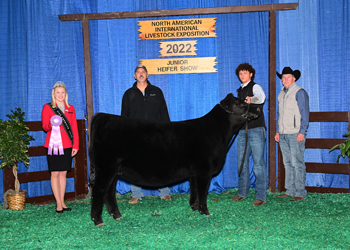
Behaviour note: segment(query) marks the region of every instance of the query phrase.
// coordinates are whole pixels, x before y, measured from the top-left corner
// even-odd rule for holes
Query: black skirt
[[[71,170],[72,160],[72,155],[71,157],[72,152],[72,148],[68,148],[64,149],[64,155],[47,155],[48,167],[50,172],[55,171],[69,171]]]

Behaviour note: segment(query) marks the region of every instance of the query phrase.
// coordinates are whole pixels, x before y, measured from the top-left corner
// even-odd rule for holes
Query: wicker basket
[[[16,210],[23,210],[25,207],[26,190],[20,190],[19,194],[8,194],[7,198],[9,207],[9,209]]]

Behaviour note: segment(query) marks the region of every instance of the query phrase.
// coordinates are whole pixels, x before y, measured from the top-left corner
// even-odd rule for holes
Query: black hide
[[[94,115],[91,122],[90,146],[89,150],[90,162],[90,183],[92,188],[91,217],[95,224],[99,226],[104,225],[102,219],[102,211],[104,202],[109,212],[116,220],[123,218],[116,203],[115,192],[117,179],[121,178],[142,187],[163,187],[189,178],[191,192],[190,203],[193,210],[198,210],[202,214],[209,216],[206,200],[211,178],[221,170],[225,161],[228,145],[235,131],[239,129],[247,120],[258,117],[260,110],[249,105],[229,94],[207,114],[201,118],[178,122],[159,122],[129,118],[110,114],[100,113]]]

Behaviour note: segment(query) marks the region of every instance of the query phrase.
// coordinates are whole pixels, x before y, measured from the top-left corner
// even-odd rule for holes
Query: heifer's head
[[[234,97],[232,93],[230,93],[220,102],[220,106],[228,113],[230,113],[236,115],[241,116],[249,121],[250,120],[257,118],[260,114],[261,112],[260,108],[253,105],[248,104],[238,98]]]

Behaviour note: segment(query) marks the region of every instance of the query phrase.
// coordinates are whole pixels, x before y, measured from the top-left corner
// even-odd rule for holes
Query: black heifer
[[[102,219],[102,211],[104,202],[109,212],[116,220],[123,218],[116,203],[115,192],[117,179],[121,178],[142,187],[162,187],[188,178],[190,183],[190,204],[193,210],[198,210],[202,214],[209,216],[209,212],[207,208],[207,194],[212,176],[220,172],[224,164],[229,143],[235,131],[239,129],[247,120],[258,117],[260,110],[251,106],[236,98],[232,94],[228,94],[225,99],[218,104],[207,114],[201,118],[178,122],[158,122],[128,118],[110,114],[100,113],[94,115],[91,124],[90,146],[89,150],[91,167],[90,181],[92,188],[91,217],[97,227],[104,225]]]

